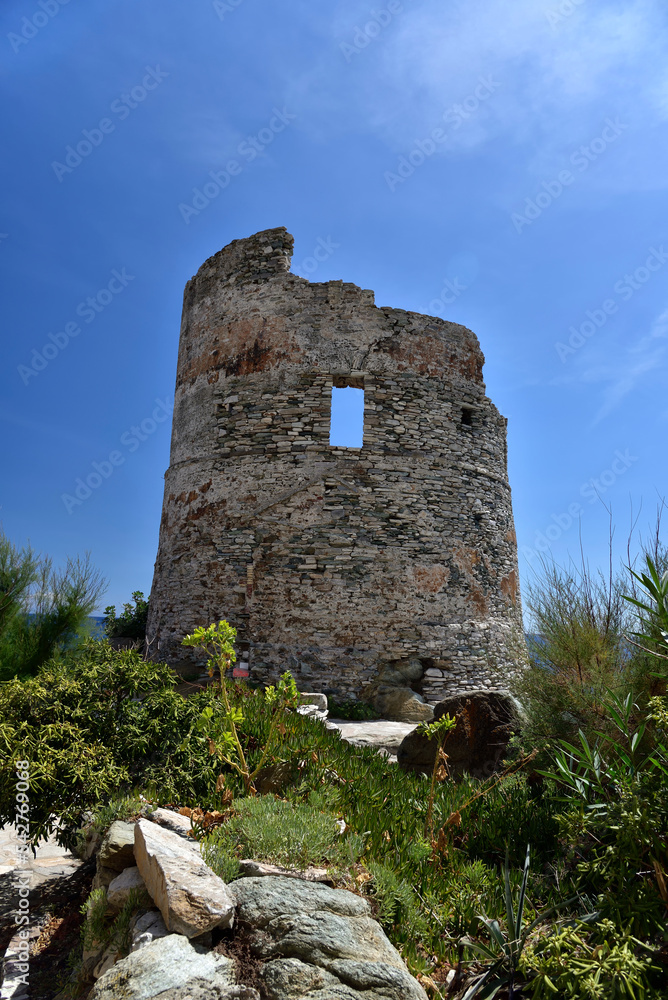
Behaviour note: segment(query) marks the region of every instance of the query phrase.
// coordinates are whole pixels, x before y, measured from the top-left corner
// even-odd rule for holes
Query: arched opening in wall
[[[364,390],[363,379],[346,376],[338,376],[333,379],[330,418],[330,446],[361,448],[363,444],[364,400]]]

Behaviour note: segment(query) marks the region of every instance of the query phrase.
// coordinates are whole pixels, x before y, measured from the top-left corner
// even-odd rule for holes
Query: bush
[[[140,590],[132,593],[133,606],[129,603],[124,604],[122,613],[117,617],[115,606],[106,606],[105,611],[105,618],[103,624],[105,633],[108,638],[118,638],[123,637],[143,641],[145,640],[148,611],[148,601],[144,599],[144,594]]]
[[[365,702],[357,700],[345,700],[340,702],[332,698],[328,698],[328,713],[330,717],[343,720],[360,721],[380,718],[380,715],[372,706]]]
[[[15,677],[34,676],[40,666],[72,645],[98,603],[105,586],[101,577],[91,566],[88,558],[68,560],[64,571],[54,571],[50,558],[37,556],[29,546],[19,551],[4,534],[0,533],[0,681]]]
[[[0,686],[0,823],[12,822],[15,817],[15,761],[30,760],[30,830],[35,840],[53,831],[59,816],[61,823],[56,836],[70,847],[88,811],[116,795],[153,787],[166,797],[203,798],[215,787],[216,774],[204,747],[194,746],[182,752],[177,747],[208,699],[207,692],[186,700],[174,691],[175,675],[166,665],[144,662],[136,651],[115,651],[105,642],[87,640],[76,651],[42,666],[36,677],[23,681],[14,679]]]
[[[269,796],[236,800],[234,807],[235,815],[205,840],[203,850],[205,858],[210,857],[215,871],[218,851],[223,859],[229,859],[235,850],[238,858],[246,857],[269,862],[290,868],[304,868],[314,865],[325,865],[335,866],[352,865],[356,862],[363,847],[362,837],[342,835],[335,817],[316,793],[312,793],[305,802],[292,803]]]

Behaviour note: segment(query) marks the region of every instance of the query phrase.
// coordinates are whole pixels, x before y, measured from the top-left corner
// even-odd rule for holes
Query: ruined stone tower
[[[290,668],[301,687],[363,697],[379,679],[406,678],[429,702],[466,689],[503,687],[524,656],[515,535],[506,466],[506,421],[485,395],[482,354],[476,336],[465,327],[420,314],[374,305],[374,292],[340,281],[312,283],[289,272],[294,240],[283,227],[235,241],[207,260],[185,287],[171,447],[147,633],[153,656],[176,663],[188,658],[180,639],[194,628],[224,618],[238,628],[240,656],[248,662],[251,680],[267,681]],[[364,435],[362,448],[329,446],[331,387],[364,388]]]

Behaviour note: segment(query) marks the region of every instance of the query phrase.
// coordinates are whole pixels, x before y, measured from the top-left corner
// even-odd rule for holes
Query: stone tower
[[[194,628],[224,618],[238,628],[240,657],[248,662],[251,680],[268,681],[290,668],[302,688],[368,698],[378,683],[407,684],[431,702],[461,690],[502,688],[525,658],[511,498],[506,465],[506,421],[485,395],[482,354],[476,336],[465,327],[420,314],[375,305],[373,292],[342,281],[312,283],[289,272],[294,240],[282,227],[234,241],[206,261],[186,286],[179,349],[172,440],[147,634],[153,656],[174,663],[189,659],[180,639]],[[364,388],[364,432],[362,448],[329,446],[332,386]]]

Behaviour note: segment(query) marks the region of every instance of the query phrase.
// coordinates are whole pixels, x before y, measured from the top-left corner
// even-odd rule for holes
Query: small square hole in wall
[[[330,431],[330,446],[361,448],[363,444],[364,396],[364,389],[350,386],[340,387],[332,387]]]
[[[461,413],[461,424],[464,426],[473,426],[473,410],[468,407],[463,407]]]

